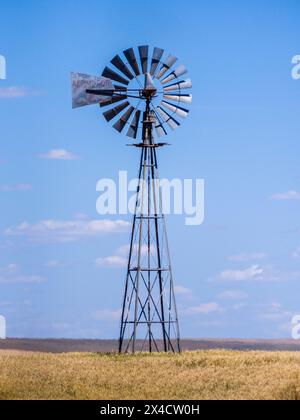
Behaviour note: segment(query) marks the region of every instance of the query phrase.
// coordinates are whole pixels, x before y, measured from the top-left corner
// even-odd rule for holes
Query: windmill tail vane
[[[177,58],[172,55],[166,55],[164,49],[141,46],[136,49],[132,48],[125,50],[122,55],[116,55],[100,76],[92,76],[80,73],[72,73],[72,107],[77,108],[89,105],[99,104],[106,122],[112,123],[113,128],[136,141],[133,145],[141,150],[135,210],[132,227],[128,263],[122,307],[119,343],[119,352],[153,351],[180,352],[180,333],[173,275],[165,217],[163,213],[161,190],[159,186],[159,179],[157,155],[157,148],[167,144],[156,141],[161,137],[166,136],[181,125],[179,119],[187,118],[193,95],[185,92],[192,88],[191,79],[183,78],[188,72],[184,65],[177,65]]]

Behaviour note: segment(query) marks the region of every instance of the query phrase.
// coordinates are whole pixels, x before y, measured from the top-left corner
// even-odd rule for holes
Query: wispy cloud
[[[98,321],[115,321],[120,319],[122,313],[121,309],[119,310],[102,310],[96,311],[92,313],[92,318]]]
[[[26,192],[32,190],[32,185],[28,184],[20,184],[12,185],[4,184],[0,184],[0,191],[3,192]]]
[[[11,264],[6,267],[2,268],[0,268],[0,284],[16,284],[20,283],[27,284],[37,284],[45,282],[46,280],[45,278],[39,275],[30,275],[24,274],[19,266],[15,264]]]
[[[76,213],[74,216],[75,219],[80,220],[89,220],[89,216],[87,214],[83,213]]]
[[[201,304],[201,305],[189,308],[185,311],[185,313],[190,315],[199,314],[209,314],[214,313],[223,312],[223,308],[217,303],[216,302],[213,302],[209,303]]]
[[[298,247],[293,253],[293,258],[300,258],[300,247]]]
[[[181,295],[185,296],[192,295],[192,290],[182,286],[178,285],[174,287],[175,291],[175,292],[177,295]]]
[[[0,307],[2,308],[6,307],[10,307],[12,304],[12,302],[10,301],[0,301]]]
[[[264,305],[260,314],[259,313],[259,318],[268,321],[273,321],[277,322],[287,320],[285,321],[291,320],[291,319],[294,314],[290,311],[286,310],[281,304],[277,303],[273,303],[268,305]]]
[[[249,254],[242,254],[229,257],[229,261],[236,262],[245,262],[262,260],[268,257],[269,256],[265,253],[253,253]]]
[[[124,245],[120,247],[116,250],[116,254],[118,255],[122,255],[128,257],[130,250],[130,245],[128,244],[129,245]],[[141,249],[141,256],[148,256],[148,247],[146,244],[142,244]],[[138,255],[139,245],[138,243],[134,243],[132,249],[133,256],[134,255]],[[150,247],[150,252],[152,256],[155,256],[157,252],[157,251],[154,245],[151,244]]]
[[[66,339],[87,339],[85,338],[92,339],[98,339],[101,334],[101,330],[93,328],[87,328],[83,327],[82,323],[77,321],[68,323],[64,321],[59,321],[51,324],[50,327],[52,332],[51,336],[58,338],[64,337]],[[45,328],[43,325],[43,329]]]
[[[300,192],[294,191],[292,190],[287,192],[275,194],[270,197],[272,199],[270,200],[280,201],[299,200],[300,200]]]
[[[243,270],[225,270],[221,272],[219,276],[221,280],[237,281],[245,281],[249,280],[256,279],[263,274],[264,270],[260,266],[256,265],[254,265],[250,267]]]
[[[254,265],[243,270],[224,270],[214,279],[217,280],[233,282],[283,282],[299,280],[300,278],[300,271],[287,271],[281,270],[270,265],[261,266],[257,265]]]
[[[128,262],[128,257],[130,249],[130,245],[123,245],[117,249],[114,255],[104,257],[100,257],[95,260],[95,263],[97,267],[119,268],[123,268],[127,266]]]
[[[73,153],[63,149],[54,149],[47,152],[48,153],[40,154],[39,157],[40,159],[51,160],[61,160],[65,161],[78,160],[79,158],[77,155]]]
[[[123,268],[127,266],[128,262],[128,258],[130,250],[130,245],[123,245],[116,250],[114,254],[106,257],[101,257],[96,259],[95,262],[96,266],[101,267],[119,268]],[[132,253],[132,261],[134,261],[138,254],[138,244],[134,242]],[[143,244],[141,248],[141,256],[144,257],[148,255],[148,245]],[[152,256],[155,251],[152,245],[150,248],[150,252]]]
[[[100,236],[104,234],[124,233],[128,231],[130,227],[130,223],[122,220],[74,220],[68,221],[47,220],[32,224],[24,222],[17,226],[6,229],[4,234],[9,237],[23,237],[33,242],[73,242],[85,238],[91,238]]]
[[[248,306],[243,302],[239,302],[239,303],[234,304],[231,309],[234,311],[238,311],[242,310]]]
[[[11,87],[6,87],[0,88],[0,99],[8,99],[21,98],[31,96],[38,96],[42,94],[42,92],[28,88],[29,87],[15,86],[9,86]]]
[[[243,300],[247,298],[247,294],[245,292],[236,290],[228,290],[223,292],[218,295],[218,298],[224,300]]]
[[[56,268],[61,266],[61,262],[58,260],[50,260],[46,262],[45,266],[49,268]]]
[[[126,267],[128,263],[126,258],[123,258],[125,257],[114,255],[116,256],[110,256],[101,258],[97,258],[95,262],[97,267],[103,267],[118,268],[122,268]]]
[[[130,245],[128,244],[126,245],[124,245],[118,248],[115,253],[116,255],[120,255],[126,257],[129,255],[130,249]]]

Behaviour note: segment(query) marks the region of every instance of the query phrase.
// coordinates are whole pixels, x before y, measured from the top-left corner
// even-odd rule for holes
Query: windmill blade
[[[178,106],[176,106],[166,101],[162,101],[161,106],[165,107],[166,108],[175,114],[182,118],[186,118],[188,116],[189,112],[190,111],[186,109]]]
[[[155,73],[162,57],[164,53],[164,50],[160,48],[155,48],[154,50],[152,59],[150,72],[151,76],[154,76]]]
[[[123,86],[118,85],[114,85],[115,90],[118,92],[126,92],[127,90],[127,88]]]
[[[114,91],[114,87],[110,79],[105,78],[101,77],[92,76],[80,73],[71,73],[72,93],[72,107],[73,109],[89,105],[96,104],[107,101],[109,95],[105,95],[105,93],[112,92]],[[88,94],[86,90],[95,89],[99,90],[99,93],[103,93],[103,95],[98,95]]]
[[[176,56],[170,55],[164,63],[163,63],[161,68],[157,76],[156,77],[157,79],[161,79],[166,72],[174,65],[177,60]]]
[[[113,90],[91,89],[87,89],[86,92],[88,94],[100,97],[103,96],[108,97],[112,97],[115,92],[114,88]]]
[[[134,76],[132,74],[130,70],[127,66],[123,61],[119,55],[116,55],[111,61],[112,64],[121,72],[127,77],[129,78],[127,79],[133,80]]]
[[[135,109],[132,105],[123,115],[113,126],[117,131],[121,133],[123,130],[128,121],[132,114]]]
[[[127,96],[123,95],[121,96],[115,96],[111,98],[107,99],[107,100],[100,103],[100,107],[105,107],[109,105],[110,105],[123,101],[125,99],[127,99]]]
[[[180,126],[180,123],[176,120],[168,113],[159,106],[158,105],[157,109],[159,113],[172,130],[174,130]]]
[[[174,71],[160,82],[163,84],[165,84],[170,82],[175,79],[179,78],[181,76],[185,75],[188,71],[184,65],[181,65]]]
[[[182,90],[188,89],[192,88],[192,83],[191,79],[186,79],[188,80],[184,80],[177,83],[172,84],[164,88],[164,92],[168,92]]]
[[[148,71],[148,62],[149,50],[149,46],[141,46],[137,49],[139,49],[139,52],[141,64],[143,74],[146,74]]]
[[[112,109],[107,111],[103,114],[105,118],[108,122],[110,121],[119,114],[130,105],[128,101],[127,101]]]
[[[140,71],[138,65],[134,50],[132,49],[134,48],[131,48],[125,51],[124,50],[124,54],[130,65],[136,76],[138,76],[140,75]]]
[[[162,137],[167,135],[167,132],[164,127],[163,124],[158,121],[158,118],[155,126],[156,132],[158,137]]]
[[[129,84],[129,81],[108,67],[106,67],[103,72],[102,75],[104,77],[106,77],[114,81],[118,82],[122,84],[127,85]]]
[[[165,94],[164,97],[164,99],[170,100],[175,102],[179,102],[189,104],[193,103],[192,102],[192,95],[176,94]]]
[[[134,116],[128,131],[127,134],[127,136],[135,139],[137,138],[137,135],[139,124],[140,119],[141,115],[141,111],[139,110],[137,110]]]

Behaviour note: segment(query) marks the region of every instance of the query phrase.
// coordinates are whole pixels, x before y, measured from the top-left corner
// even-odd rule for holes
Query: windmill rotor
[[[181,120],[189,115],[189,107],[192,102],[192,95],[188,92],[192,87],[191,79],[185,78],[188,72],[187,68],[178,62],[177,56],[168,54],[161,48],[151,48],[146,45],[135,48],[130,48],[115,56],[111,61],[109,65],[104,68],[100,78],[86,75],[84,81],[86,98],[81,99],[81,104],[76,106],[76,100],[72,102],[74,107],[99,103],[107,122],[111,122],[114,129],[137,141],[141,141],[143,136],[143,120],[142,116],[147,102],[155,119],[154,125],[157,138],[164,137],[181,125]],[[79,74],[77,78],[77,82],[83,75]],[[85,86],[88,77],[89,85]],[[100,80],[104,86],[99,86]]]

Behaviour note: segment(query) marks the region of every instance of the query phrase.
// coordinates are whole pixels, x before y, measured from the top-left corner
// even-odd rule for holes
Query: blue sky
[[[300,5],[298,0],[210,1],[191,0],[185,4],[176,0],[171,3],[153,0],[148,10],[136,0],[107,2],[64,0],[20,1],[1,2],[0,27],[0,52],[7,60],[7,80],[0,80],[0,198],[1,208],[0,233],[0,313],[6,316],[9,336],[20,337],[112,338],[118,336],[119,316],[125,273],[124,267],[97,267],[95,260],[121,254],[120,247],[128,244],[129,236],[127,228],[114,226],[105,234],[91,229],[92,221],[102,221],[96,212],[96,183],[101,178],[117,178],[119,169],[127,170],[135,177],[138,158],[136,151],[125,147],[126,140],[105,123],[97,107],[73,111],[71,107],[69,72],[76,71],[98,75],[115,54],[129,47],[145,44],[162,47],[178,56],[188,67],[194,84],[192,113],[183,126],[168,138],[173,147],[160,151],[160,173],[167,178],[204,178],[206,183],[205,223],[198,227],[186,227],[183,216],[170,216],[168,222],[183,337],[221,337],[269,338],[290,337],[289,329],[292,316],[300,313],[300,233],[299,216],[300,196],[299,141],[300,81],[291,78],[292,57],[300,53]],[[49,159],[52,150],[66,150],[65,159]]]

